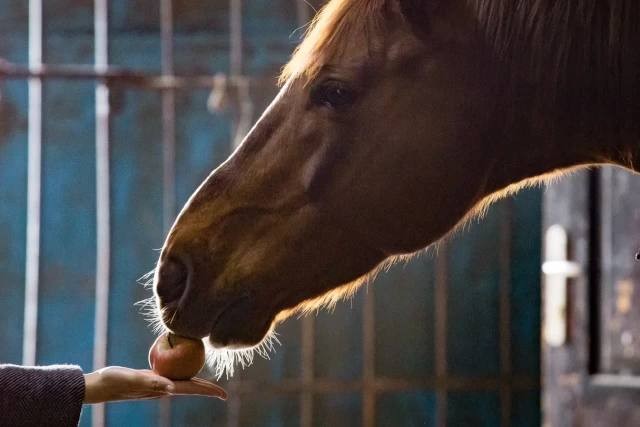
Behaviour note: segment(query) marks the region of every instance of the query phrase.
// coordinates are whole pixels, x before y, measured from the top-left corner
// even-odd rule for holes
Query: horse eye
[[[352,104],[355,100],[355,92],[342,82],[334,81],[327,81],[313,88],[311,95],[311,100],[314,105],[323,106],[335,109],[342,108]]]

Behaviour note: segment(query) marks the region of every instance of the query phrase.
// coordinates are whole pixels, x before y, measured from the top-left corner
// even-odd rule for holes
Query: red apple
[[[154,372],[162,376],[175,380],[186,380],[195,376],[202,368],[205,362],[205,351],[202,341],[179,336],[171,333],[166,333],[158,337],[150,349],[149,354],[149,364]]]

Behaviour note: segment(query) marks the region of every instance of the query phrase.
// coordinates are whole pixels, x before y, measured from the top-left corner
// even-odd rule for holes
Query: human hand
[[[138,370],[122,367],[107,367],[85,375],[85,394],[84,403],[89,404],[116,401],[150,399],[178,395],[195,395],[219,398],[226,401],[227,395],[222,388],[208,381],[198,378],[181,381],[174,381],[158,375],[150,370]]]

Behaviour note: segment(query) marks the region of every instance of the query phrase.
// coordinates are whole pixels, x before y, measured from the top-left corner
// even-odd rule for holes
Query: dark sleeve
[[[83,374],[79,366],[65,365],[59,365],[44,367],[26,367],[11,365],[0,365],[0,427],[23,427],[38,426],[61,427],[77,426],[79,419],[85,392],[85,383]]]

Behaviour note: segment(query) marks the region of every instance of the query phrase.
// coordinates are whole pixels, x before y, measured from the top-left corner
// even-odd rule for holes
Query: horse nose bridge
[[[207,216],[206,212],[215,212],[215,208],[219,206],[223,203],[225,191],[228,191],[231,185],[231,181],[225,168],[221,167],[206,178],[205,180],[194,193],[187,202],[180,213],[173,228],[184,224],[181,223],[202,223]]]

